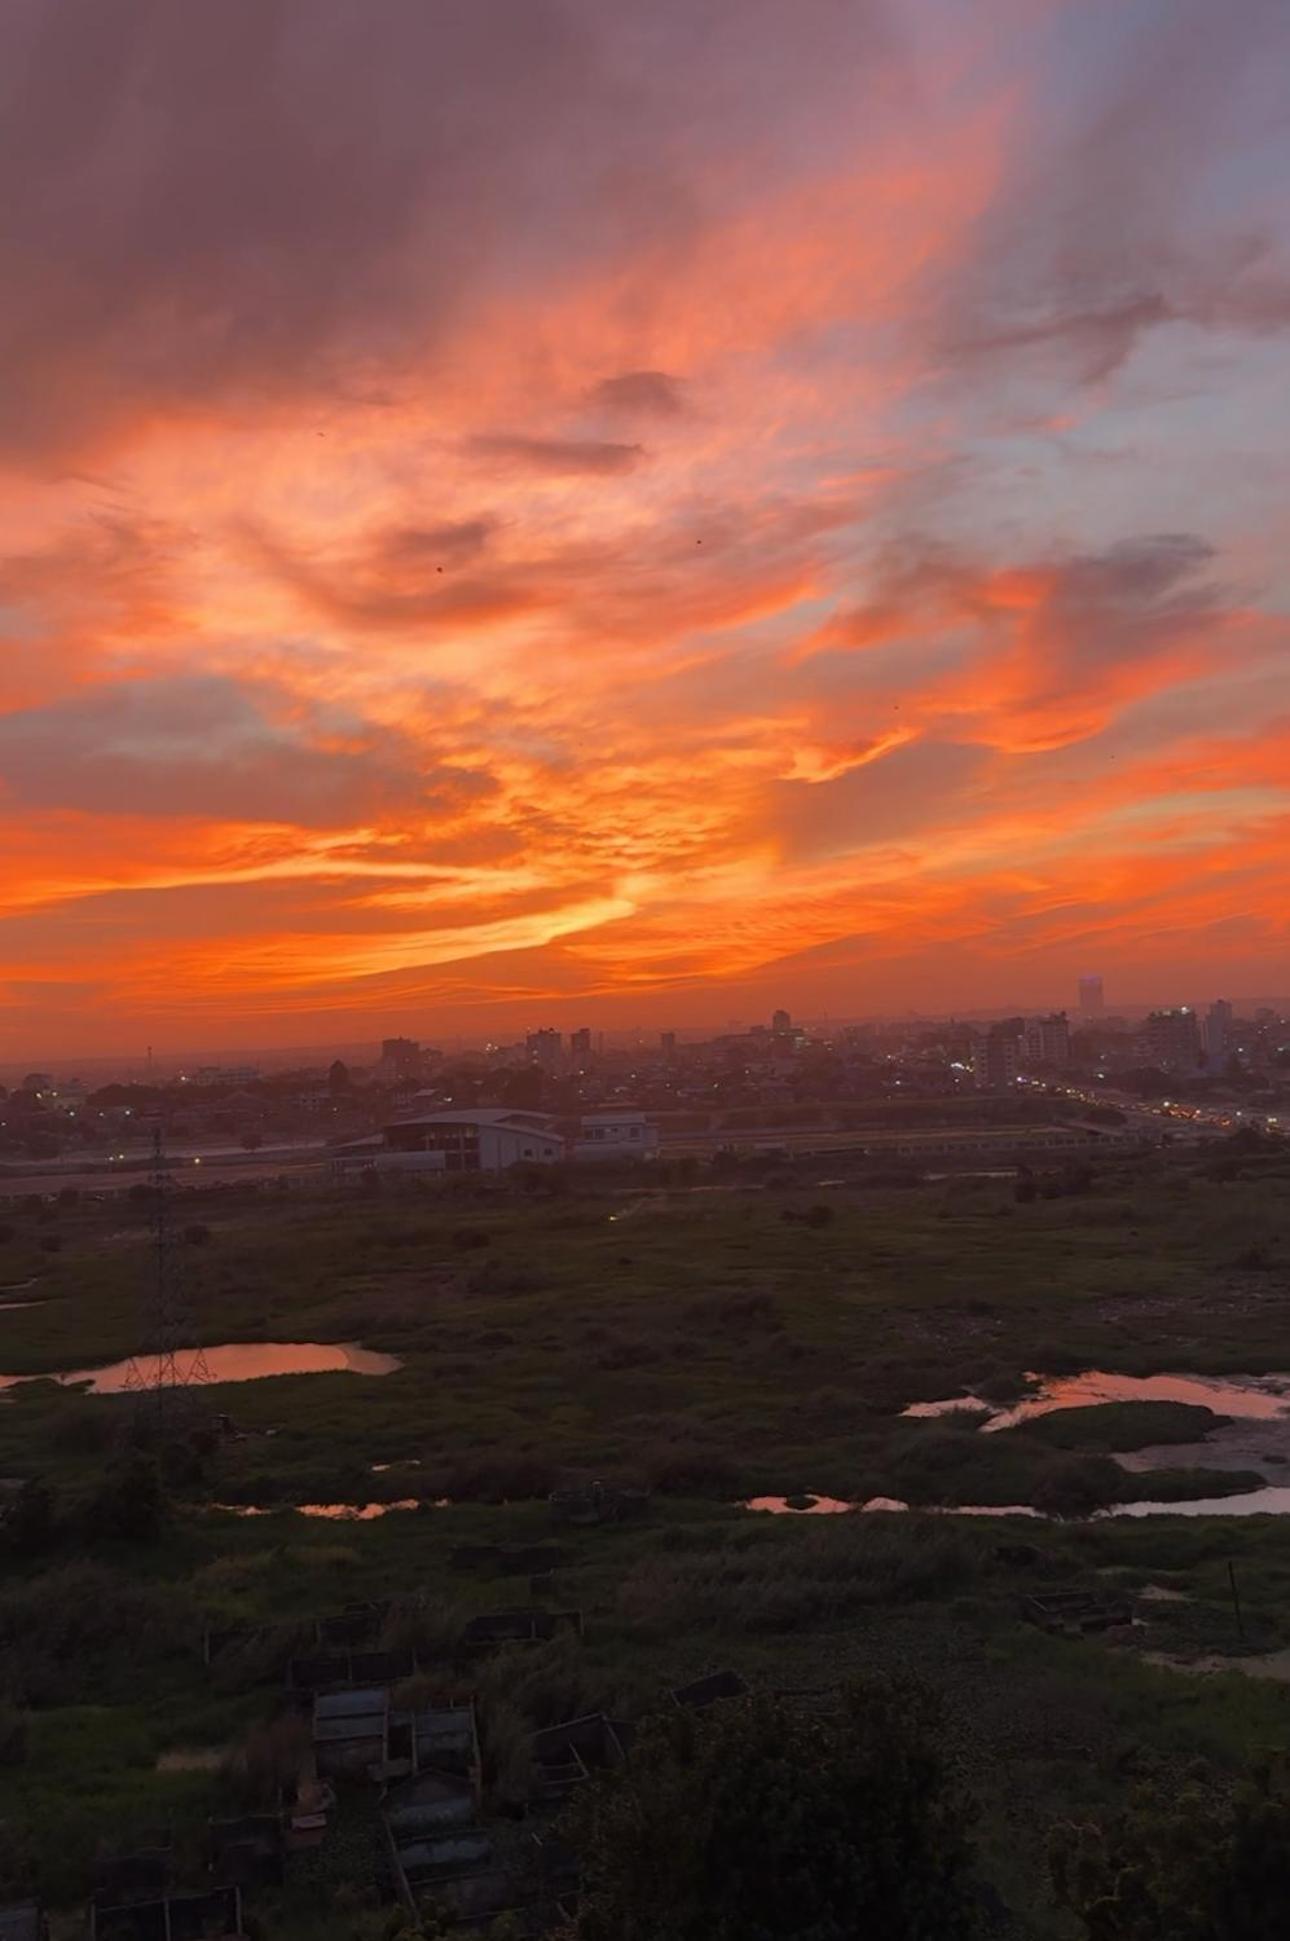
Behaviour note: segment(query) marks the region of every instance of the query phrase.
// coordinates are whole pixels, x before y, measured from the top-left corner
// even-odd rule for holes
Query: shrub
[[[849,1941],[862,1934],[888,1941],[960,1941],[981,1931],[967,1835],[972,1815],[940,1756],[935,1708],[917,1688],[872,1682],[848,1692],[838,1713],[812,1715],[771,1700],[729,1701],[700,1716],[663,1713],[642,1729],[628,1764],[597,1779],[566,1817],[565,1830],[582,1861],[579,1907],[568,1934],[580,1941],[749,1941],[749,1937],[808,1935],[815,1941]]]

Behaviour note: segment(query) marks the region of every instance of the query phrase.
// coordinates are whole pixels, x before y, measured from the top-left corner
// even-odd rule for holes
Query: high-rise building
[[[422,1076],[424,1060],[421,1044],[408,1038],[396,1037],[383,1040],[379,1064],[381,1075],[392,1080],[418,1079]]]
[[[1021,1062],[1022,1042],[1013,1020],[978,1034],[974,1044],[972,1058],[973,1070],[978,1088],[984,1090],[1004,1090],[1016,1083]]]
[[[1029,1063],[1054,1067],[1064,1067],[1070,1064],[1070,1029],[1066,1012],[1059,1012],[1028,1020],[1025,1027],[1025,1055]]]
[[[1211,1071],[1223,1071],[1232,1052],[1233,1046],[1232,1030],[1233,1008],[1229,1000],[1217,999],[1210,1005],[1204,1028],[1204,1047],[1208,1065]]]
[[[664,1058],[670,1060],[675,1056],[677,1040],[676,1031],[663,1031],[660,1036],[660,1048]]]
[[[561,1033],[553,1028],[541,1028],[528,1034],[526,1038],[526,1051],[529,1061],[547,1072],[557,1072],[563,1063],[563,1047]]]
[[[1146,1021],[1145,1037],[1151,1063],[1164,1070],[1182,1072],[1195,1071],[1200,1062],[1201,1040],[1199,1022],[1195,1013],[1189,1006],[1151,1012]]]
[[[571,1059],[575,1069],[585,1069],[592,1059],[592,1033],[590,1028],[584,1027],[573,1032],[570,1037],[569,1045]]]
[[[1105,997],[1102,977],[1097,974],[1088,974],[1079,979],[1078,995],[1079,1011],[1082,1018],[1088,1020],[1101,1018],[1105,1011]]]
[[[790,1035],[792,1028],[791,1014],[785,1009],[781,1008],[772,1013],[771,1028],[774,1035],[783,1037]]]

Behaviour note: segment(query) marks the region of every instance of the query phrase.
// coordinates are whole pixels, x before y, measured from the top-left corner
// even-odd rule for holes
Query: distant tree
[[[139,1541],[151,1541],[159,1534],[164,1514],[165,1503],[158,1465],[149,1454],[141,1452],[132,1456],[109,1473],[93,1500],[88,1525],[89,1534]]]
[[[968,1810],[952,1784],[935,1746],[935,1720],[927,1700],[916,1688],[875,1682],[851,1689],[833,1714],[808,1713],[771,1700],[729,1701],[700,1716],[682,1712],[658,1717],[641,1729],[627,1765],[601,1776],[574,1804],[565,1829],[583,1859],[580,1904],[567,1941],[832,1941],[960,1941],[979,1932],[978,1897],[971,1877]]]
[[[348,1068],[341,1059],[336,1059],[328,1069],[328,1089],[333,1097],[345,1096],[353,1092],[353,1081]]]
[[[1081,1919],[1088,1941],[1282,1941],[1290,1931],[1290,1795],[1283,1766],[1262,1768],[1233,1790],[1215,1774],[1200,1770],[1180,1793],[1176,1788],[1143,1791],[1124,1814],[1107,1824],[1062,1827],[1051,1837],[1049,1859],[1057,1899]]]

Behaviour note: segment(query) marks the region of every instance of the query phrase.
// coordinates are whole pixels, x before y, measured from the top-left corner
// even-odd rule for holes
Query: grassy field
[[[0,1475],[46,1479],[57,1519],[46,1546],[7,1560],[0,1590],[0,1860],[15,1881],[28,1861],[56,1902],[82,1895],[96,1844],[160,1818],[192,1833],[234,1782],[193,1757],[238,1746],[281,1705],[275,1684],[202,1666],[202,1626],[306,1617],[370,1596],[418,1593],[445,1642],[470,1611],[523,1600],[523,1582],[453,1567],[454,1545],[555,1540],[570,1551],[551,1593],[586,1612],[587,1640],[464,1667],[444,1664],[484,1692],[492,1784],[513,1787],[526,1729],[586,1708],[638,1714],[675,1682],[725,1662],[771,1689],[818,1689],[875,1666],[918,1670],[946,1693],[954,1752],[982,1803],[984,1848],[1015,1933],[1059,1941],[1073,1932],[1046,1900],[1042,1845],[1053,1819],[1120,1800],[1138,1777],[1205,1757],[1229,1766],[1290,1738],[1290,1694],[1260,1679],[1182,1676],[1143,1657],[1264,1652],[1290,1645],[1290,1522],[1271,1518],[1084,1522],[920,1517],[772,1519],[738,1509],[741,1496],[811,1490],[843,1497],[1086,1508],[1110,1490],[1155,1492],[1117,1471],[1107,1451],[1198,1437],[1196,1416],[1090,1409],[982,1437],[971,1419],[901,1420],[903,1406],[976,1387],[1004,1400],[1031,1371],[1290,1371],[1290,1279],[1284,1167],[1194,1160],[1124,1162],[1080,1193],[1017,1204],[1007,1180],[820,1189],[810,1179],[682,1192],[603,1182],[551,1194],[423,1193],[340,1200],[206,1194],[176,1208],[192,1307],[203,1341],[359,1341],[401,1357],[397,1374],[295,1376],[212,1389],[205,1399],[244,1433],[173,1475],[162,1533],[147,1543],[109,1534],[100,1503],[135,1405],[32,1382],[0,1404]],[[146,1206],[127,1202],[9,1211],[0,1251],[0,1282],[34,1305],[0,1314],[0,1370],[32,1375],[116,1360],[136,1346],[149,1269]],[[1073,1582],[1163,1590],[1141,1632],[1120,1647],[1043,1636],[1018,1615],[1027,1589]],[[552,1534],[544,1497],[560,1481],[592,1475],[646,1486],[654,1500],[639,1526]],[[364,1523],[306,1520],[284,1506],[414,1497],[428,1507]],[[308,1884],[262,1917],[267,1937],[328,1933]],[[218,1511],[217,1503],[280,1507],[254,1519]],[[361,1916],[335,1914],[336,1938],[364,1933]],[[1241,1586],[1243,1629],[1231,1606],[1229,1563]]]

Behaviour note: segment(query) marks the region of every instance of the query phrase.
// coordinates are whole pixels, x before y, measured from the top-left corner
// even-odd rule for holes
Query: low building
[[[572,1147],[571,1156],[576,1160],[591,1160],[646,1157],[656,1153],[659,1142],[659,1128],[640,1110],[603,1110],[582,1115]]]
[[[567,1157],[566,1142],[553,1116],[535,1112],[483,1107],[415,1112],[386,1125],[378,1138],[357,1142],[338,1151],[334,1163],[340,1172],[371,1170],[399,1172],[499,1172],[520,1163],[556,1164]]]

